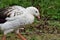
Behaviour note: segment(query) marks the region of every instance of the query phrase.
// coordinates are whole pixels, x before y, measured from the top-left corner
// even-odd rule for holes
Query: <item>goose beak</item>
[[[40,16],[37,16],[38,20],[40,20]]]

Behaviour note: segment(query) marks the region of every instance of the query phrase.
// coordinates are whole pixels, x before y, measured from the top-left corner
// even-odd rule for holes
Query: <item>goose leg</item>
[[[14,30],[12,29],[8,30],[5,30],[4,32],[4,36],[3,34],[2,40],[6,40],[6,37],[7,33],[11,32],[12,31]]]
[[[28,40],[26,38],[22,36],[19,32],[19,30],[17,30],[16,33],[18,38],[21,38],[23,40]]]
[[[6,40],[6,35],[3,35],[2,40]]]

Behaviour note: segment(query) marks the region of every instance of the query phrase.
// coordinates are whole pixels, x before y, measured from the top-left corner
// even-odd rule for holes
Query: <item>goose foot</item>
[[[24,37],[19,33],[17,33],[17,37],[22,39],[23,40],[28,40]]]

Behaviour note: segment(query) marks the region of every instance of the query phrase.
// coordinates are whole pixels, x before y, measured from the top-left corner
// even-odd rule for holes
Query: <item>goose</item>
[[[22,26],[30,24],[32,24],[34,21],[35,16],[34,18],[35,15],[38,19],[40,19],[40,15],[38,9],[34,7],[27,7],[23,12],[23,13],[24,14],[13,17],[9,17],[11,18],[7,17],[6,20],[8,20],[4,23],[0,24],[0,28],[3,32],[4,36],[3,34],[2,40],[6,40],[6,35],[11,32],[14,31],[15,31],[15,32],[19,39],[20,38],[23,40],[28,40],[26,38],[22,36],[19,32],[19,28]]]

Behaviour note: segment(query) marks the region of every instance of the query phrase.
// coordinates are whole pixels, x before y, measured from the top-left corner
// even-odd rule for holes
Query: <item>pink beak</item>
[[[40,20],[40,16],[37,16],[38,20]]]

